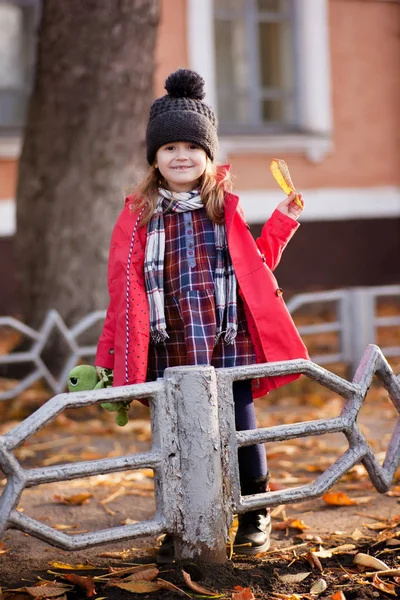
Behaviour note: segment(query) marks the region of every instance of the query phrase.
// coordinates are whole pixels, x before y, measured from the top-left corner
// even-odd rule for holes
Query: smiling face
[[[157,151],[155,164],[166,181],[170,191],[181,192],[185,192],[193,190],[198,184],[199,179],[206,169],[207,159],[206,152],[200,147],[192,143],[186,142],[175,142],[161,146]]]

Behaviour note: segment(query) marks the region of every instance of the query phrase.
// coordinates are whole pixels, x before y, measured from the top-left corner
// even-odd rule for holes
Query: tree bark
[[[123,205],[124,191],[145,167],[145,131],[152,94],[152,81],[154,69],[154,51],[159,14],[159,0],[44,0],[39,32],[36,79],[29,109],[17,189],[17,242],[19,277],[26,321],[36,327],[50,308],[56,308],[69,325],[92,310],[106,308],[108,301],[106,270],[110,235],[117,216]]]

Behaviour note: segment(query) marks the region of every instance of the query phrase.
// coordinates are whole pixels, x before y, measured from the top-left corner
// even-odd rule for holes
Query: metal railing
[[[400,315],[387,317],[377,317],[376,303],[380,297],[389,296],[400,297],[400,285],[378,287],[341,289],[332,291],[316,292],[296,295],[287,302],[288,309],[293,315],[300,308],[326,303],[335,306],[336,320],[309,325],[300,325],[298,329],[301,335],[308,335],[334,332],[338,334],[338,352],[312,355],[312,360],[318,364],[325,365],[342,362],[350,366],[350,371],[354,373],[366,345],[377,343],[377,332],[379,327],[400,327]],[[31,364],[33,368],[32,372],[22,378],[14,388],[0,392],[0,400],[7,400],[15,397],[42,377],[54,393],[64,392],[68,373],[80,359],[94,357],[96,350],[96,346],[81,346],[78,338],[104,319],[106,311],[97,311],[89,314],[69,329],[57,311],[50,310],[41,328],[38,332],[12,317],[0,317],[0,326],[8,327],[16,330],[33,342],[30,349],[23,352],[15,352],[0,356],[0,365],[23,364]],[[59,377],[53,375],[43,360],[42,355],[49,340],[56,330],[62,337],[69,350]],[[386,357],[400,356],[400,345],[381,348]]]
[[[0,499],[0,536],[8,526],[18,529],[64,549],[74,550],[115,541],[168,532],[174,534],[177,557],[222,562],[226,559],[226,539],[233,514],[318,497],[331,487],[337,480],[357,463],[363,463],[377,491],[384,492],[389,489],[400,458],[400,419],[395,425],[383,465],[379,464],[357,424],[357,417],[374,375],[380,379],[398,412],[400,412],[400,378],[395,376],[379,348],[370,344],[365,352],[352,383],[309,361],[296,360],[216,370],[212,366],[167,368],[162,379],[150,383],[56,396],[20,424],[0,438],[0,466],[6,477],[6,484]],[[87,533],[66,535],[17,511],[18,502],[25,488],[40,484],[143,467],[153,468],[155,475],[156,516],[150,521]],[[146,398],[150,400],[152,436],[152,449],[149,453],[30,469],[23,469],[12,451],[67,408],[85,406],[95,403],[135,399]],[[233,381],[292,374],[301,373],[343,397],[345,401],[341,415],[331,418],[246,431],[236,432],[232,386]],[[242,497],[240,493],[238,457],[238,447],[274,441],[281,441],[342,431],[348,441],[349,449],[312,483],[295,488]]]
[[[378,331],[381,327],[400,327],[400,314],[388,317],[377,316],[377,305],[380,298],[389,297],[395,297],[400,304],[400,285],[393,285],[389,286],[365,287],[356,287],[327,291],[298,294],[291,298],[287,303],[288,310],[293,315],[302,307],[327,304],[335,306],[336,320],[308,325],[299,325],[298,330],[301,336],[325,333],[338,333],[338,351],[334,353],[326,353],[312,356],[312,360],[319,364],[329,364],[340,362],[348,365],[353,375],[367,345],[377,343]],[[400,356],[400,345],[380,347],[386,357]]]

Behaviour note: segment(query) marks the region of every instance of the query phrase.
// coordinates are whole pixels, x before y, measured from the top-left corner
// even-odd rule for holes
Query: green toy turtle
[[[100,368],[101,377],[100,381],[98,375],[96,368],[90,365],[79,365],[71,370],[68,375],[68,379],[67,383],[69,392],[85,391],[90,390],[111,387],[113,383],[113,373],[112,369]],[[123,401],[108,403],[101,403],[102,407],[111,412],[116,412],[116,423],[120,426],[124,426],[129,422],[128,413],[130,402]]]

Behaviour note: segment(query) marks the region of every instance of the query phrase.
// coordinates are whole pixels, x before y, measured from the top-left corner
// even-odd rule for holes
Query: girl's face
[[[185,192],[193,190],[197,185],[199,179],[206,169],[207,160],[207,156],[204,150],[200,147],[194,144],[187,142],[174,142],[160,147],[157,152],[155,165],[168,184],[168,190],[178,192]]]

